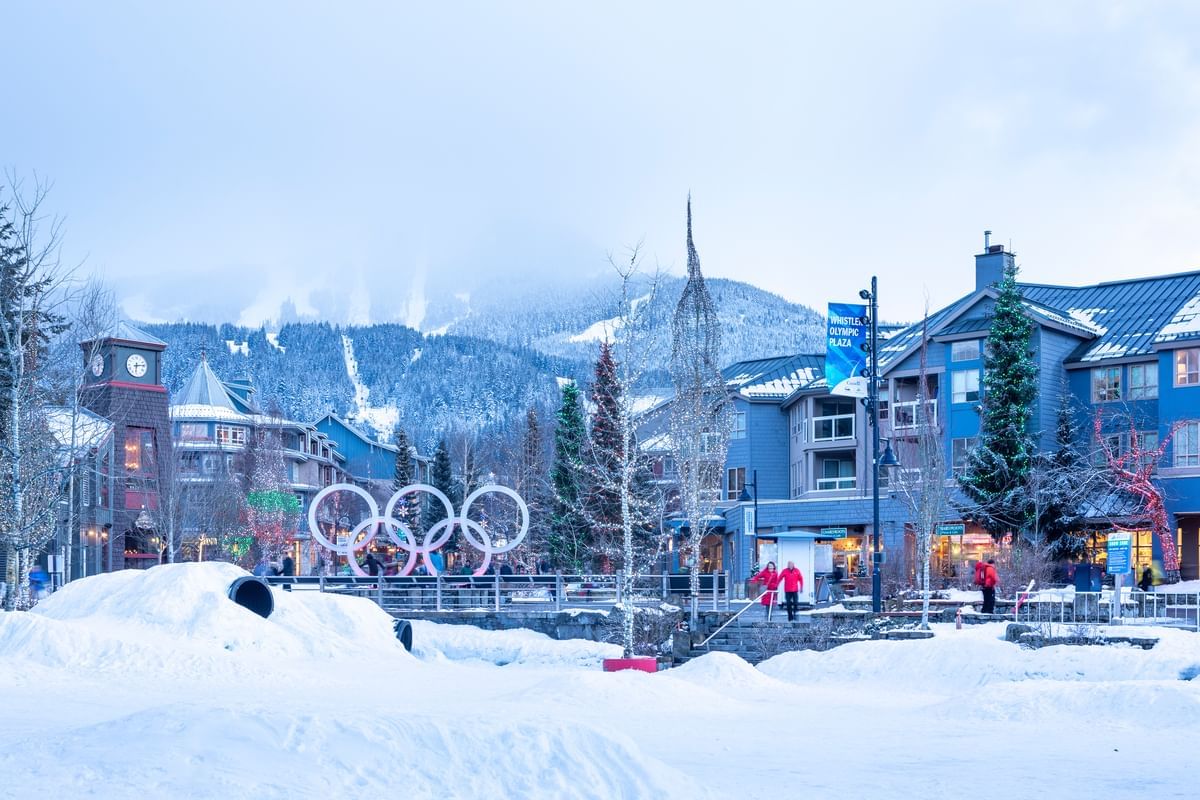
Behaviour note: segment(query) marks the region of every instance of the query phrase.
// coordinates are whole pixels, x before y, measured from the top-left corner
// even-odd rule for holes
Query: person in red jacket
[[[752,583],[761,583],[764,587],[764,591],[759,600],[766,609],[768,620],[770,616],[780,579],[774,562],[768,562],[765,568],[750,579]]]
[[[780,578],[785,594],[785,605],[789,621],[794,621],[798,610],[798,600],[799,594],[803,589],[803,576],[799,569],[795,566],[793,561],[789,561],[787,567],[780,572]]]
[[[998,586],[998,575],[995,566],[995,561],[993,557],[984,564],[980,581],[982,586],[983,600],[982,613],[991,614],[995,612],[996,587]]]

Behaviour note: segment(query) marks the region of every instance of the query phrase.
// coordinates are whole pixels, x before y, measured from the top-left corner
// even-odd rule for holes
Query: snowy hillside
[[[456,430],[476,432],[507,427],[532,407],[548,413],[558,402],[560,379],[571,378],[588,385],[599,340],[610,333],[618,313],[610,281],[566,287],[509,288],[452,297],[442,305],[430,301],[421,319],[424,332],[402,325],[339,326],[315,322],[290,323],[276,329],[190,323],[148,324],[144,329],[169,343],[164,358],[164,379],[169,391],[179,390],[204,350],[218,375],[227,380],[247,374],[253,379],[258,404],[301,420],[314,420],[330,412],[352,418],[381,436],[390,436],[398,421],[423,449],[431,449],[438,437]],[[723,338],[726,361],[806,350],[820,350],[823,334],[819,314],[745,284],[715,279],[709,283],[724,323]],[[669,354],[668,323],[682,285],[681,279],[668,279],[650,306],[659,329],[652,343],[656,368],[647,375],[647,385],[666,385]]]

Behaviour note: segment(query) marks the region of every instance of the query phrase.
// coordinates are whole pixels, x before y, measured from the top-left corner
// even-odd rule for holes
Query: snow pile
[[[272,590],[276,611],[265,619],[229,600],[227,592],[232,581],[250,574],[235,565],[211,562],[159,566],[149,570],[126,570],[72,582],[42,602],[30,614],[0,614],[0,652],[44,665],[124,672],[144,670],[177,674],[227,671],[245,658],[265,660],[259,669],[268,669],[275,659],[330,659],[349,655],[406,658],[392,631],[392,619],[369,601],[326,594]]]
[[[885,683],[891,686],[917,690],[962,691],[987,685],[1037,680],[1088,682],[1143,680],[1178,680],[1182,674],[1200,664],[1200,636],[1190,632],[1155,627],[1152,633],[1143,628],[1134,629],[1135,635],[1160,639],[1152,651],[1121,645],[1091,646],[1055,646],[1031,650],[1003,641],[1004,624],[973,625],[957,631],[952,624],[937,624],[933,639],[914,641],[874,641],[848,644],[826,652],[802,651],[781,654],[760,664],[759,669],[769,676],[793,683]],[[1115,636],[1129,633],[1119,628],[1107,629]]]
[[[685,680],[710,689],[733,691],[771,691],[776,692],[788,689],[787,685],[757,669],[736,654],[714,651],[693,659],[668,673],[674,678]]]
[[[467,661],[482,662],[500,666],[513,665],[555,667],[598,668],[604,658],[619,658],[623,649],[618,645],[578,639],[556,640],[536,631],[521,629],[502,631],[482,630],[469,625],[454,625],[415,620],[411,622],[413,629],[413,653],[421,659],[436,661]]]
[[[481,714],[470,718],[378,713],[317,714],[179,704],[153,708],[120,718],[16,743],[0,754],[0,769],[13,796],[102,797],[305,798],[391,796],[418,798],[470,797],[587,798],[704,796],[698,785],[685,775],[641,754],[632,741],[590,727],[551,721],[512,723]]]

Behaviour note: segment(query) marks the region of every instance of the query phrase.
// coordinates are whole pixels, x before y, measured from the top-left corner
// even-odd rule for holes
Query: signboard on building
[[[829,527],[820,529],[820,533],[822,537],[833,538],[844,538],[847,534],[847,528],[843,527]]]
[[[829,303],[828,307],[827,328],[827,347],[825,363],[825,378],[831,394],[865,398],[868,394],[868,381],[861,373],[866,365],[867,355],[863,345],[867,342],[869,325],[866,305],[858,304]]]
[[[1131,534],[1120,532],[1109,533],[1107,540],[1107,575],[1123,575],[1129,573],[1131,566]]]
[[[965,532],[965,525],[961,523],[957,523],[955,524],[941,524],[937,526],[937,533],[941,536],[962,536]]]

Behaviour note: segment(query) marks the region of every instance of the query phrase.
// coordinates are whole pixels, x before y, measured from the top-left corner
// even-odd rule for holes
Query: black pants
[[[982,587],[983,603],[981,612],[985,614],[990,614],[994,613],[996,596],[995,588]]]
[[[794,621],[796,615],[798,611],[798,601],[799,591],[793,592],[785,591],[785,606],[789,621]]]

